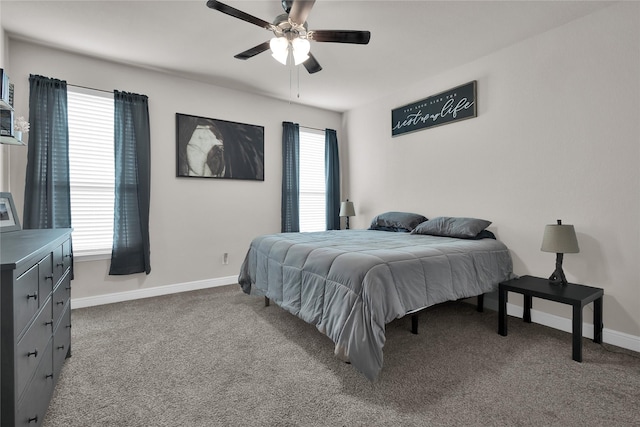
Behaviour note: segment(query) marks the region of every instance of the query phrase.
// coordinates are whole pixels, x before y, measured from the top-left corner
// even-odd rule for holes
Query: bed
[[[462,237],[452,232],[450,226],[445,226],[445,232],[419,231],[419,227],[432,221],[427,221],[404,228],[381,226],[375,228],[376,216],[369,230],[342,230],[307,233],[283,233],[260,236],[252,241],[239,275],[239,283],[245,293],[265,297],[317,328],[334,342],[336,356],[349,363],[371,380],[376,380],[383,365],[383,349],[385,341],[385,325],[393,320],[442,302],[477,296],[497,290],[498,283],[513,277],[512,262],[508,248],[482,227],[478,233],[476,229],[467,230]],[[440,217],[428,226],[433,228]],[[455,221],[460,219],[443,217]]]

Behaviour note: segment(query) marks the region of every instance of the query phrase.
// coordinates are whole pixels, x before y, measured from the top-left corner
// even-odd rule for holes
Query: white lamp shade
[[[348,201],[342,202],[341,201],[341,205],[339,215],[341,217],[346,217],[355,216],[355,212],[353,202],[351,202],[347,200]]]
[[[288,57],[288,49],[289,43],[287,39],[283,37],[275,37],[270,40],[270,48],[272,52],[272,55],[276,60],[284,65],[286,65]]]
[[[293,53],[295,65],[298,65],[309,59],[310,43],[307,39],[295,38],[292,42]]]
[[[541,251],[556,253],[579,253],[579,249],[576,234],[573,225],[555,224],[550,224],[545,227],[542,244]]]

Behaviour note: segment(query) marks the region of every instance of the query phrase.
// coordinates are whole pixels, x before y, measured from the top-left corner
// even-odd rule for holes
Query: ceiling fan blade
[[[309,54],[309,59],[302,63],[307,70],[308,71],[310,75],[311,74],[318,72],[322,70],[322,68],[315,58],[310,52]]]
[[[234,58],[245,60],[246,60],[263,52],[269,49],[270,47],[269,42],[265,42],[261,44],[249,49],[234,56]]]
[[[218,11],[253,24],[270,30],[272,29],[272,24],[268,22],[244,12],[227,5],[215,0],[207,0],[207,7]]]
[[[369,31],[341,30],[314,30],[309,32],[310,34],[309,38],[315,41],[320,42],[352,43],[353,44],[368,44],[370,40],[371,35]]]
[[[316,0],[294,0],[289,13],[289,20],[294,23],[298,25],[303,25],[306,21],[309,14]]]

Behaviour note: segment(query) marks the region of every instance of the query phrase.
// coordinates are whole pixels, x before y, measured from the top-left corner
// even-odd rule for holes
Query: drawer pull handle
[[[65,290],[70,291],[71,290],[71,286],[67,286],[66,288],[65,286]]]
[[[37,424],[38,420],[38,416],[36,415],[37,416],[28,419],[28,423],[36,422]]]
[[[66,347],[63,345],[61,345],[57,347],[58,350],[62,350]]]
[[[49,275],[51,276],[45,276],[45,279],[48,280],[53,280],[53,275]]]
[[[72,256],[72,254],[65,254],[64,257],[68,257],[71,258]]]
[[[29,352],[27,353],[27,357],[33,356],[37,359],[38,351],[36,348],[33,352]]]
[[[45,326],[52,325],[53,325],[53,321],[48,321],[44,323]]]
[[[27,296],[27,300],[32,299],[30,298],[37,299],[37,293],[33,293],[35,294],[28,294]]]
[[[53,378],[53,374],[47,374],[45,377],[45,379]]]
[[[57,267],[61,267],[64,266],[64,263],[57,263],[56,265]]]
[[[65,301],[63,300],[59,301],[58,302],[57,300],[56,305],[64,305]]]
[[[67,325],[66,328],[71,328],[72,326],[71,325]]]

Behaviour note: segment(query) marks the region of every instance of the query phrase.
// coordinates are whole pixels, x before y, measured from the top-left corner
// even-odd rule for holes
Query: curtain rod
[[[101,89],[94,88],[80,85],[78,85],[67,83],[68,86],[72,86],[74,87],[92,90],[113,94],[115,92]]]
[[[325,129],[321,129],[307,126],[299,125],[299,127],[307,129],[311,129],[320,131],[324,132],[327,130]]]

